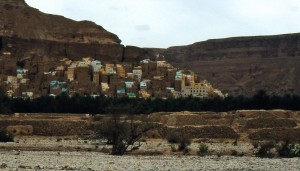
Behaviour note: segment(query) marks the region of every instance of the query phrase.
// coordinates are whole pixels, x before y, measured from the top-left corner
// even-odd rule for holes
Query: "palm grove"
[[[300,96],[295,95],[275,96],[269,96],[264,91],[260,91],[252,97],[246,97],[242,96],[232,97],[230,96],[223,99],[219,98],[208,99],[194,98],[190,97],[184,98],[174,98],[162,99],[158,98],[152,99],[130,98],[126,97],[122,98],[114,98],[102,96],[97,97],[76,95],[72,97],[63,94],[55,97],[46,96],[34,99],[14,98],[9,98],[4,95],[0,95],[0,113],[4,114],[19,113],[79,113],[102,114],[147,114],[155,112],[167,112],[190,111],[210,111],[221,112],[245,109],[249,110],[258,109],[276,109],[299,110]]]

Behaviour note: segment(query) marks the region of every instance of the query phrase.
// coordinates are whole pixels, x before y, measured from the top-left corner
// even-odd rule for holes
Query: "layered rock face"
[[[15,36],[20,38],[29,39],[39,39],[53,41],[72,43],[86,43],[109,44],[118,44],[121,42],[117,36],[107,31],[103,28],[89,21],[83,21],[77,22],[60,16],[44,14],[36,9],[30,7],[22,0],[2,0],[0,4],[1,11],[1,22],[0,35],[5,36]]]
[[[164,54],[167,60],[176,66],[189,69],[195,71],[201,79],[206,79],[216,87],[232,95],[243,95],[250,96],[254,94],[259,90],[265,90],[270,94],[278,95],[291,94],[300,94],[300,38],[300,34],[290,34],[288,35],[232,38],[216,40],[209,40],[204,42],[200,42],[186,46],[171,47],[167,49],[152,49],[153,52]]]
[[[135,63],[139,62],[144,59],[148,59],[155,60],[155,55],[156,55],[154,51],[147,49],[140,48],[135,46],[126,46],[126,48],[124,50],[123,61],[126,62]]]
[[[29,56],[33,54],[44,57],[67,57],[75,60],[82,57],[89,56],[105,61],[109,61],[113,60],[118,61],[122,61],[123,55],[123,45],[120,45],[120,39],[114,34],[107,31],[94,23],[87,21],[82,21],[78,22],[60,16],[45,14],[27,5],[24,0],[0,0],[0,50],[3,52],[11,52],[12,56],[21,58]]]

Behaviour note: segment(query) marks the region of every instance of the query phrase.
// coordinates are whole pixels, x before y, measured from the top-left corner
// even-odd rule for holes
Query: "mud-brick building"
[[[94,71],[93,74],[93,80],[92,80],[94,84],[98,86],[100,83],[100,75],[99,71]]]
[[[122,65],[118,64],[116,66],[116,74],[119,76],[117,77],[124,78],[126,77],[126,73],[125,69]]]
[[[77,68],[76,66],[75,75],[75,80],[78,81],[79,85],[82,86],[87,86],[91,81],[92,76],[91,74],[91,70],[90,66],[78,66]]]

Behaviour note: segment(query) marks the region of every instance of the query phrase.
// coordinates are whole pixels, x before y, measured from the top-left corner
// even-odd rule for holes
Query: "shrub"
[[[289,144],[288,140],[286,143],[281,146],[280,145],[277,149],[278,154],[279,152],[279,156],[284,157],[300,157],[300,144]]]
[[[300,144],[294,144],[293,146],[292,144],[291,153],[294,158],[295,157],[300,157]]]
[[[175,144],[171,144],[171,150],[172,152],[176,152],[177,150],[176,145]]]
[[[205,144],[204,143],[200,143],[198,147],[199,151],[198,150],[198,155],[200,155],[207,154],[209,150],[209,147]]]
[[[4,131],[0,131],[0,142],[12,142],[13,141],[13,137],[8,134]]]
[[[168,142],[171,143],[178,143],[179,145],[178,144],[178,149],[176,150],[180,151],[184,151],[188,149],[187,148],[191,143],[191,138],[188,137],[190,136],[184,135],[179,134],[181,133],[175,132],[171,132],[167,137]]]
[[[235,150],[231,150],[231,155],[234,156],[238,156],[238,152]]]
[[[187,147],[191,144],[191,139],[185,138],[180,142],[180,143],[178,147],[178,151],[187,151]]]
[[[267,143],[262,143],[260,146],[259,150],[255,153],[257,157],[266,157],[270,158],[274,157],[274,155],[271,150],[275,147],[275,146],[274,142],[265,142]]]
[[[288,157],[290,152],[289,143],[287,140],[283,145],[277,145],[276,150],[278,152],[279,156],[284,157]]]

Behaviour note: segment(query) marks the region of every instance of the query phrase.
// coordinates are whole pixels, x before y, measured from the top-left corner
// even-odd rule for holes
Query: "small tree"
[[[111,154],[114,155],[122,155],[129,151],[131,151],[140,147],[141,145],[140,140],[144,134],[145,133],[150,130],[157,128],[161,125],[157,123],[150,122],[147,120],[135,120],[134,116],[126,117],[127,118],[122,118],[118,115],[114,114],[112,118],[111,118],[105,122],[103,124],[100,129],[101,134],[105,137],[106,137],[107,141],[108,144],[112,144],[112,150]],[[128,151],[129,147],[131,147],[130,150],[129,149]]]

